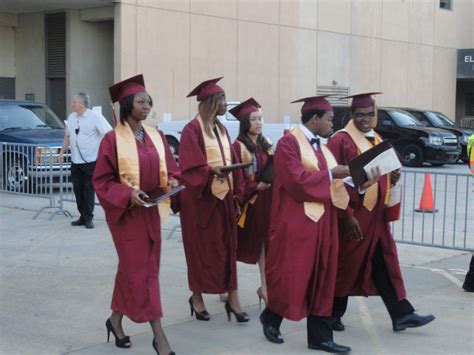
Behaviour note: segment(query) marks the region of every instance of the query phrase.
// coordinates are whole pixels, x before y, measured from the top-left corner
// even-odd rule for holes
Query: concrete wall
[[[384,91],[378,100],[379,105],[432,107],[453,116],[455,111],[455,64],[456,48],[474,48],[474,0],[456,0],[452,11],[440,9],[438,0],[228,0],[224,3],[220,0],[123,0],[113,8],[91,9],[82,15],[78,10],[67,10],[67,97],[79,90],[90,92],[94,104],[102,104],[105,116],[109,117],[107,88],[111,83],[138,73],[144,73],[147,86],[155,101],[157,116],[169,111],[176,119],[189,118],[196,110],[196,100],[184,98],[196,84],[208,78],[224,76],[222,83],[229,100],[243,100],[252,95],[262,103],[267,121],[281,121],[285,115],[291,115],[294,123],[298,121],[299,105],[289,105],[293,99],[316,94],[319,86],[345,87],[352,93],[367,91]],[[0,16],[0,75],[16,75],[16,98],[24,98],[25,93],[34,93],[37,100],[45,101],[44,13],[13,16],[16,27],[11,26],[12,16]],[[114,17],[114,23],[102,22]]]
[[[18,25],[15,30],[15,51],[16,73],[16,99],[24,99],[26,93],[34,93],[36,101],[45,102],[46,98],[45,79],[45,51],[44,14],[24,14],[18,16]]]
[[[4,77],[11,78],[15,77],[15,28],[18,24],[16,15],[4,14],[0,14],[0,41],[2,49],[0,51],[0,77]]]
[[[155,108],[159,117],[165,112],[171,112],[176,119],[189,118],[196,110],[196,99],[185,99],[186,94],[199,82],[212,77],[223,76],[222,84],[229,100],[243,100],[253,95],[262,105],[267,121],[282,121],[283,116],[290,115],[295,123],[299,118],[299,105],[289,105],[290,101],[303,96],[316,95],[318,86],[348,87],[351,94],[367,90],[385,92],[378,99],[379,105],[426,107],[432,107],[453,116],[455,111],[456,74],[455,70],[456,48],[472,43],[474,0],[455,0],[453,11],[439,9],[439,0],[227,0],[224,5],[220,0],[124,0],[116,9],[116,43],[116,56],[115,79],[119,80],[138,73],[143,73],[148,87],[157,104]]]
[[[102,112],[105,117],[111,120],[110,98],[108,94],[108,87],[113,84],[114,52],[113,36],[114,26],[112,21],[105,21],[91,22],[81,20],[81,12],[78,10],[71,10],[67,12],[66,45],[66,86],[67,112],[70,113],[71,109],[69,103],[69,98],[75,93],[83,91],[88,93],[91,98],[91,102],[93,106],[102,106]]]

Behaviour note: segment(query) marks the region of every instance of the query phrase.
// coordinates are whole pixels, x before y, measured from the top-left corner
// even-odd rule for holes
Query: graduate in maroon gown
[[[333,314],[335,318],[333,324],[334,330],[345,330],[341,319],[347,308],[348,296],[362,296],[381,295],[392,320],[394,331],[400,331],[410,327],[416,327],[421,326],[433,320],[434,316],[420,316],[415,313],[413,307],[406,298],[406,293],[399,264],[396,245],[392,236],[385,212],[389,200],[390,188],[398,182],[400,175],[399,170],[380,178],[379,182],[366,190],[364,197],[359,204],[340,213],[341,219],[339,261]],[[367,93],[352,96],[351,119],[343,130],[337,132],[330,138],[328,146],[340,164],[346,164],[358,155],[382,141],[380,137],[373,130],[376,124],[376,106],[371,96],[378,93]]]
[[[338,244],[337,215],[336,206],[343,209],[347,207],[350,200],[342,179],[349,175],[348,166],[339,166],[326,146],[320,144],[320,136],[326,136],[332,128],[333,109],[323,95],[295,101],[303,101],[301,124],[279,140],[274,157],[274,171],[273,196],[269,239],[266,260],[266,275],[268,291],[268,305],[260,316],[264,334],[269,342],[284,343],[279,329],[283,318],[294,320],[307,319],[307,339],[309,348],[339,353],[350,351],[350,347],[339,345],[334,342],[330,320],[336,279]]]
[[[161,354],[172,354],[160,321],[163,315],[160,298],[160,289],[158,280],[161,248],[161,217],[165,217],[169,211],[169,203],[164,203],[159,206],[144,207],[145,199],[158,197],[167,191],[170,186],[177,186],[179,175],[178,169],[163,134],[154,128],[142,125],[152,106],[152,99],[146,92],[142,76],[140,75],[114,85],[110,88],[111,100],[120,102],[120,123],[104,137],[100,145],[97,163],[93,178],[93,185],[105,213],[106,218],[117,252],[119,260],[111,306],[112,314],[106,323],[108,339],[111,331],[115,337],[116,346],[126,348],[131,346],[130,338],[123,333],[122,320],[124,315],[137,323],[150,322],[154,334],[153,348]]]
[[[258,263],[260,272],[261,285],[256,291],[261,303],[262,298],[267,304],[267,292],[265,278],[265,247],[268,237],[272,191],[271,186],[271,176],[269,172],[270,166],[266,167],[267,162],[272,165],[272,146],[262,134],[263,120],[260,105],[255,99],[251,98],[229,110],[240,122],[239,135],[233,146],[240,161],[244,163],[253,163],[250,167],[244,170],[244,202],[238,223],[238,237],[237,260],[245,263],[254,264]]]
[[[237,170],[231,173],[220,170],[225,166],[238,162],[226,129],[216,116],[225,114],[226,110],[225,92],[217,83],[221,78],[206,81],[197,86],[188,96],[197,96],[199,114],[184,127],[181,138],[179,152],[179,162],[183,180],[186,186],[181,195],[181,209],[180,214],[184,248],[188,270],[188,282],[192,295],[189,300],[191,315],[195,314],[198,320],[208,321],[211,317],[206,310],[202,296],[203,293],[217,294],[228,293],[228,301],[224,304],[229,319],[232,312],[240,323],[250,320],[247,314],[242,312],[238,297],[236,257],[237,247],[237,232],[236,228],[237,204],[242,202],[243,182],[242,172]]]

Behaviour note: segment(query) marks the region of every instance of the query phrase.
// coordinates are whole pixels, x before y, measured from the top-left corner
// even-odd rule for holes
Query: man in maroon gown
[[[307,317],[307,337],[309,348],[338,353],[350,351],[351,348],[334,343],[330,321],[336,279],[338,246],[337,215],[331,191],[332,181],[348,177],[348,168],[344,166],[328,166],[327,148],[320,144],[320,136],[326,136],[331,129],[333,113],[331,105],[324,97],[303,98],[302,117],[302,124],[293,131],[279,140],[274,157],[274,169],[275,175],[269,239],[266,266],[266,273],[268,292],[268,305],[260,316],[264,334],[268,341],[275,343],[284,343],[279,329],[283,318],[298,320]],[[313,160],[312,167],[307,161]]]
[[[390,192],[390,186],[396,184],[400,175],[399,171],[391,174],[382,176],[372,192],[366,191],[364,198],[358,205],[340,212],[340,240],[338,269],[333,313],[334,319],[333,330],[345,330],[341,320],[347,308],[348,296],[361,296],[380,295],[391,317],[394,331],[400,331],[410,327],[416,327],[424,325],[434,319],[433,315],[421,316],[414,313],[414,309],[406,298],[406,294],[397,254],[397,249],[384,212],[387,205],[387,196]],[[370,96],[377,93],[366,93],[352,96],[351,120],[344,129],[331,136],[328,145],[339,164],[346,164],[362,152],[361,146],[370,147],[379,143],[382,139],[371,129],[375,125],[373,121],[376,116],[374,99]],[[373,202],[369,202],[369,195],[372,196]]]

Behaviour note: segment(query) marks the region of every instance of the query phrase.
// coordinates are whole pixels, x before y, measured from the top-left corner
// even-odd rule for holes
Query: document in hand
[[[252,165],[251,161],[250,163],[241,163],[224,166],[220,169],[222,173],[223,172],[226,172],[235,170],[239,169],[243,169],[248,167]]]
[[[379,167],[381,175],[383,175],[395,170],[401,168],[401,163],[395,150],[391,144],[387,141],[383,141],[383,142],[366,151],[350,161],[348,164],[350,172],[356,186],[359,187],[363,185],[368,179],[372,168]]]
[[[167,198],[172,196],[178,193],[184,189],[185,189],[185,186],[184,185],[180,185],[170,190],[157,198],[153,199],[149,199],[144,205],[146,207],[156,206],[158,204],[163,201]]]

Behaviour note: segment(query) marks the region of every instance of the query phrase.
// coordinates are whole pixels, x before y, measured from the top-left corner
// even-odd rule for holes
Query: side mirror
[[[392,121],[388,120],[384,120],[382,123],[383,126],[388,127],[393,127],[393,125]]]

